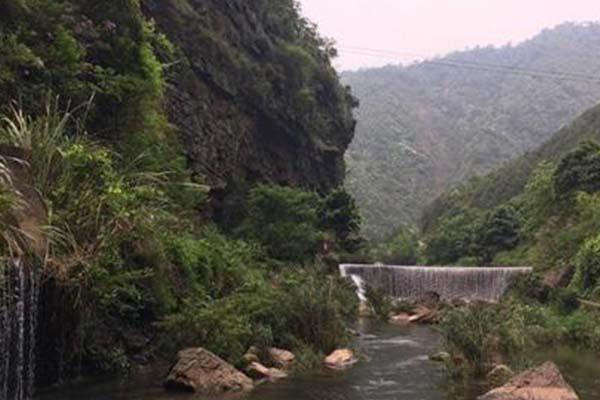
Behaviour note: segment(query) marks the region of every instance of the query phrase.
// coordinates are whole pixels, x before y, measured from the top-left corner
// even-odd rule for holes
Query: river
[[[127,381],[79,384],[44,393],[38,396],[38,400],[172,400],[183,399],[206,400],[378,400],[473,400],[484,390],[476,385],[468,385],[463,389],[447,385],[446,374],[441,366],[428,360],[428,355],[439,349],[439,335],[430,327],[416,325],[403,327],[386,324],[373,324],[364,320],[358,328],[367,335],[357,340],[356,346],[360,349],[361,362],[347,372],[298,376],[272,384],[262,384],[248,395],[213,398],[165,393],[161,386],[162,376],[152,373],[142,374]],[[600,399],[600,366],[595,355],[575,353],[566,349],[555,349],[546,354],[535,354],[539,358],[552,359],[558,363],[568,379],[578,391],[582,400]]]

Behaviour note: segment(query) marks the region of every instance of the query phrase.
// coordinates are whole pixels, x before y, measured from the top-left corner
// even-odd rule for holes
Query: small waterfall
[[[35,335],[37,315],[37,284],[34,270],[23,265],[21,261],[12,261],[2,260],[0,266],[0,400],[29,400],[33,398],[35,349]]]
[[[456,299],[478,300],[497,303],[506,291],[510,278],[516,275],[530,273],[533,269],[529,267],[447,267],[405,266],[342,264],[340,270],[342,276],[349,276],[357,284],[359,297],[364,300],[364,283],[379,285],[385,289],[390,296],[400,299],[418,299],[428,292],[436,292],[443,301],[450,301]]]

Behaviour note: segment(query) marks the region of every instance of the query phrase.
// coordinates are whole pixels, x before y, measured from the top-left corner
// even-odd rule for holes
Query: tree
[[[521,217],[518,211],[512,205],[501,205],[485,215],[477,231],[476,240],[475,244],[477,253],[482,256],[484,262],[489,263],[495,254],[501,251],[514,249],[519,242],[520,235]]]
[[[342,187],[338,187],[330,192],[322,201],[319,211],[320,227],[325,231],[334,233],[336,244],[343,250],[349,252],[356,252],[362,241],[359,235],[360,231],[361,217],[357,206],[353,197]]]
[[[289,187],[265,185],[259,185],[250,192],[248,199],[247,216],[242,224],[241,233],[263,245],[271,257],[282,260],[302,262],[312,259],[316,253],[321,234],[318,225],[318,214],[319,200],[316,194]]]
[[[554,177],[554,184],[556,193],[563,198],[570,198],[572,194],[578,191],[583,191],[589,193],[593,193],[600,190],[600,146],[597,142],[591,141],[585,141],[572,151],[562,158],[557,167]]]
[[[480,222],[480,212],[476,210],[462,210],[456,214],[443,218],[436,226],[427,241],[425,252],[426,259],[428,264],[451,264],[463,257],[472,255],[474,239]]]

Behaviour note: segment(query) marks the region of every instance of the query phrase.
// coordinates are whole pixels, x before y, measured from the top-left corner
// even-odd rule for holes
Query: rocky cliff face
[[[144,12],[178,49],[178,57],[168,72],[167,102],[170,119],[182,132],[188,158],[194,171],[205,176],[217,197],[258,181],[295,185],[324,192],[342,182],[345,170],[343,156],[352,138],[355,124],[351,111],[354,101],[346,88],[341,87],[329,61],[332,50],[300,16],[291,1],[197,0],[145,0],[142,4]]]

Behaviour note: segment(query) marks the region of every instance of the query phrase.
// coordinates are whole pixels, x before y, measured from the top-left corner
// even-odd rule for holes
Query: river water
[[[212,398],[166,393],[161,386],[162,378],[161,374],[152,373],[142,374],[125,382],[86,383],[47,392],[38,396],[38,400],[175,400],[182,399],[205,400],[406,400],[474,400],[484,389],[475,385],[459,388],[447,385],[446,374],[441,366],[428,360],[428,355],[439,349],[439,337],[433,328],[422,326],[412,326],[402,327],[385,324],[374,324],[363,320],[358,329],[368,335],[358,339],[356,344],[362,360],[349,371],[337,373],[322,373],[295,377],[272,384],[263,384],[247,395]],[[566,349],[556,349],[546,354],[536,354],[539,358],[556,360],[568,379],[579,392],[582,400],[600,400],[600,366],[597,356],[588,354],[576,354]]]

